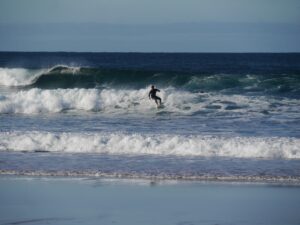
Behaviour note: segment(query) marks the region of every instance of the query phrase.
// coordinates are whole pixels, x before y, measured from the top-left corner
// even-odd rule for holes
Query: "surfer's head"
[[[151,89],[154,89],[154,85],[153,86],[152,84]]]

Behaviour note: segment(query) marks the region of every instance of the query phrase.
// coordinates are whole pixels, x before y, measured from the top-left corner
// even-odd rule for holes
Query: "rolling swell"
[[[31,86],[32,87],[43,88],[47,89],[62,88],[89,88],[116,87],[135,88],[139,88],[147,86],[150,84],[155,83],[165,86],[170,86],[168,85],[177,86],[187,83],[191,77],[184,74],[166,73],[156,73],[152,71],[132,70],[107,69],[89,68],[80,68],[74,71],[72,70],[67,70],[63,67],[56,68],[50,71],[46,74],[42,74]]]
[[[20,69],[12,69],[0,68],[0,85],[9,86],[19,86],[27,88],[55,89],[60,88],[118,88],[135,89],[144,88],[152,84],[154,84],[162,88],[171,86],[177,88],[193,92],[217,92],[241,94],[248,93],[257,93],[281,95],[289,96],[298,98],[300,95],[300,78],[298,74],[272,75],[250,74],[201,74],[186,72],[180,72],[166,71],[162,72],[147,70],[126,69],[77,67],[72,67],[60,65],[47,69],[31,70],[22,68]]]

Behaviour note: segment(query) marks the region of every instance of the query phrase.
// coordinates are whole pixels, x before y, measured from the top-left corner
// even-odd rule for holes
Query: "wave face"
[[[13,69],[5,68],[0,68],[0,85],[11,87],[25,86],[30,85],[36,82],[46,71],[42,69],[37,70],[33,70],[22,68],[11,68]]]
[[[165,134],[157,135],[152,135],[116,133],[68,133],[32,132],[0,132],[0,151],[40,151],[78,153],[97,153],[135,155],[164,155],[187,156],[216,157],[247,158],[269,158],[274,159],[278,158],[287,159],[300,159],[300,140],[297,138],[271,137],[237,137],[197,136],[169,135]]]
[[[143,88],[151,84],[155,84],[162,88],[171,86],[177,88],[189,91],[196,92],[202,91],[207,92],[240,93],[259,93],[291,96],[296,97],[300,97],[300,76],[296,74],[282,75],[250,75],[228,74],[203,74],[180,72],[159,72],[143,70],[106,69],[81,67],[71,67],[59,65],[48,69],[33,70],[22,68],[9,69],[7,68],[0,68],[0,85],[11,87],[20,86],[27,86],[33,88],[51,89],[62,88]]]

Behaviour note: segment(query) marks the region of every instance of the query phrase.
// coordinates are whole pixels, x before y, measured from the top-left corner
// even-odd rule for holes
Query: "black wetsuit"
[[[149,93],[149,98],[150,96],[152,100],[153,98],[157,104],[157,100],[159,100],[161,105],[161,98],[160,99],[157,95],[156,97],[156,92],[160,92],[160,90],[158,89],[151,89]]]

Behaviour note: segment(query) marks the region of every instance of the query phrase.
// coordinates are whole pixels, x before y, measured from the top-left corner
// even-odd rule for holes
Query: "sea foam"
[[[144,154],[159,155],[193,156],[212,157],[254,158],[275,158],[296,159],[300,159],[300,139],[296,138],[276,137],[236,137],[206,136],[196,135],[192,136],[161,134],[157,135],[153,134],[139,134],[117,133],[76,133],[66,132],[58,133],[33,131],[31,132],[0,132],[0,151],[39,151],[60,152],[75,153],[73,152],[88,153],[96,153],[136,155]]]
[[[23,68],[0,68],[0,85],[7,86],[25,86],[29,85],[33,83],[46,71],[43,69],[32,70]]]
[[[26,86],[34,84],[41,76],[46,75],[50,75],[56,72],[58,72],[61,74],[75,74],[79,72],[80,71],[80,67],[71,67],[63,65],[56,65],[56,66],[48,68],[38,69],[16,68],[0,68],[0,85],[4,86],[13,87]]]
[[[4,95],[0,95],[0,113],[22,113],[26,114],[47,113],[53,113],[62,112],[70,110],[81,111],[100,111],[109,113],[146,112],[156,107],[154,101],[150,101],[148,97],[149,88],[134,90],[129,90],[107,89],[102,90],[96,89],[64,89],[46,90],[34,88],[29,90],[23,90]],[[171,89],[161,92],[161,97],[165,103],[166,109],[172,112],[191,112],[200,108],[201,103],[197,103],[196,99],[199,95],[186,92],[176,92]]]
[[[27,114],[48,113],[56,113],[70,111],[100,112],[111,114],[123,114],[131,113],[138,114],[169,113],[173,113],[183,115],[189,115],[197,113],[208,113],[212,114],[225,113],[233,115],[233,113],[243,113],[244,115],[263,114],[271,113],[276,114],[286,112],[287,114],[298,113],[300,109],[300,99],[295,99],[281,98],[279,99],[263,96],[225,95],[213,93],[190,92],[175,89],[171,87],[165,88],[158,94],[162,99],[164,107],[157,112],[156,106],[153,100],[149,100],[148,93],[150,89],[148,87],[136,90],[130,89],[84,89],[80,88],[68,89],[54,89],[46,90],[37,88],[33,88],[28,90],[21,90],[0,94],[0,113],[12,114],[17,113]]]

